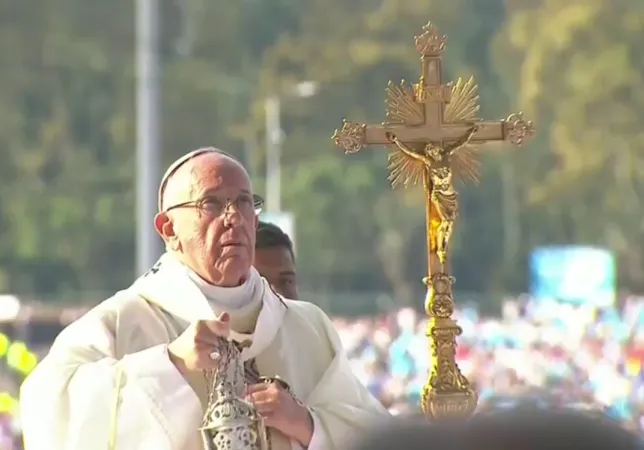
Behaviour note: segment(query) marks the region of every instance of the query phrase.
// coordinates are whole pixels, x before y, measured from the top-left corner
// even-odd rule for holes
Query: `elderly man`
[[[199,432],[207,396],[203,370],[216,368],[220,356],[213,349],[222,337],[251,344],[241,352],[247,371],[248,394],[265,420],[273,450],[308,448],[312,450],[333,449],[386,414],[380,405],[354,377],[329,318],[311,303],[280,299],[252,266],[260,200],[254,193],[247,173],[235,159],[211,147],[194,151],[175,162],[167,171],[159,189],[159,211],[153,222],[168,251],[148,273],[65,329],[56,340],[49,354],[22,386],[21,409],[26,450],[154,449],[193,450],[202,448]],[[279,377],[290,385],[290,390],[280,383],[257,383],[256,375]]]

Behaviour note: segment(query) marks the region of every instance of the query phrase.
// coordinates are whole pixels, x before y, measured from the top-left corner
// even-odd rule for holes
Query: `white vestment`
[[[55,341],[49,354],[26,380],[21,389],[21,416],[26,450],[199,450],[203,448],[198,430],[204,414],[206,386],[203,376],[199,375],[186,382],[168,358],[167,347],[190,323],[200,319],[212,319],[218,314],[195,283],[184,273],[169,269],[175,262],[165,255],[153,269],[130,287],[105,301],[65,329]],[[378,421],[388,418],[386,411],[353,374],[337,333],[328,317],[312,303],[279,299],[262,278],[257,290],[262,299],[254,334],[233,333],[233,339],[240,341],[251,339],[253,343],[242,351],[242,359],[255,358],[262,376],[279,376],[289,383],[294,393],[310,410],[315,423],[309,450],[335,450],[348,439],[368,430]],[[273,450],[297,450],[302,446],[271,429]]]

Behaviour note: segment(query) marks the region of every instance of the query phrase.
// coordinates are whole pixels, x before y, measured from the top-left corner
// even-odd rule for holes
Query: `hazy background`
[[[504,393],[517,387],[549,387],[552,377],[583,388],[586,398],[613,406],[620,398],[633,423],[641,420],[644,344],[641,294],[644,290],[644,222],[641,217],[644,173],[644,2],[633,0],[244,0],[232,1],[160,0],[159,76],[158,135],[143,133],[160,159],[145,172],[156,182],[159,170],[190,149],[212,144],[238,157],[248,168],[259,194],[268,194],[272,211],[293,229],[302,299],[318,302],[332,315],[360,320],[337,319],[339,328],[363,378],[397,402],[414,404],[411,377],[419,384],[426,375],[426,351],[421,318],[395,319],[402,306],[421,307],[424,294],[420,278],[426,274],[424,208],[420,191],[392,192],[386,179],[386,150],[374,147],[346,157],[329,139],[343,117],[379,124],[384,118],[384,89],[388,80],[417,79],[419,63],[412,38],[429,19],[450,37],[444,57],[447,80],[475,75],[480,85],[481,117],[498,120],[519,109],[536,124],[538,135],[521,150],[499,143],[483,148],[484,175],[479,187],[461,186],[461,218],[455,231],[453,268],[460,321],[467,328],[459,355],[480,388]],[[137,94],[135,9],[133,0],[0,0],[0,293],[11,294],[0,302],[5,334],[43,353],[60,327],[75,316],[69,311],[61,316],[59,306],[95,304],[136,277]],[[276,187],[276,162],[281,170],[279,196],[266,190],[267,172]],[[539,363],[544,376],[521,372],[520,361]]]
[[[498,304],[499,294],[526,292],[529,288],[529,260],[534,247],[569,244],[607,247],[616,257],[620,289],[638,291],[644,289],[643,254],[644,222],[640,219],[644,136],[640,122],[644,99],[644,61],[641,57],[644,4],[631,0],[602,1],[472,0],[439,1],[391,0],[246,0],[240,1],[160,0],[161,126],[162,166],[191,149],[213,144],[244,160],[260,193],[265,193],[266,155],[265,99],[271,95],[281,99],[282,157],[281,211],[293,214],[301,289],[317,293],[336,312],[367,306],[380,296],[405,304],[419,304],[425,270],[423,206],[419,192],[393,193],[386,179],[386,150],[375,148],[347,157],[328,139],[343,117],[378,123],[384,118],[384,88],[389,79],[416,79],[419,68],[412,37],[429,18],[449,37],[445,60],[448,80],[474,73],[480,84],[481,116],[495,120],[521,108],[539,131],[533,143],[519,150],[503,144],[485,147],[483,182],[479,187],[461,187],[462,217],[455,234],[454,268],[461,296],[488,305]],[[94,302],[131,282],[135,273],[135,207],[136,142],[135,11],[131,0],[94,1],[80,0],[2,0],[0,10],[0,291],[53,302]],[[315,94],[299,98],[297,88],[301,82],[315,82]]]

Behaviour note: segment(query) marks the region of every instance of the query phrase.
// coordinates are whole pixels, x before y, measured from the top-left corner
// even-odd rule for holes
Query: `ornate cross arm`
[[[495,121],[478,121],[473,123],[478,127],[476,131],[468,142],[475,144],[482,144],[486,142],[497,141],[507,141],[512,144],[520,146],[536,132],[531,121],[525,121],[522,112],[510,114],[505,120]],[[472,125],[473,124],[444,124],[441,131],[442,138],[442,142],[456,141],[466,134]]]
[[[336,146],[341,148],[347,153],[354,153],[369,145],[391,145],[390,133],[394,133],[402,142],[409,143],[443,142],[458,141],[471,129],[473,123],[443,124],[439,127],[421,125],[417,126],[393,125],[370,125],[344,120],[342,129],[334,132],[332,138]],[[476,121],[477,130],[470,140],[471,143],[482,143],[492,141],[508,141],[515,145],[521,145],[534,134],[534,129],[531,121],[525,121],[521,112],[509,115],[507,119],[498,121]]]
[[[423,127],[414,128],[403,125],[368,125],[344,119],[341,131],[336,129],[332,137],[335,145],[343,149],[347,153],[356,153],[366,146],[373,145],[387,145],[392,144],[391,138],[391,134],[395,135],[402,141],[407,143],[412,142],[423,142],[427,141],[427,129]]]

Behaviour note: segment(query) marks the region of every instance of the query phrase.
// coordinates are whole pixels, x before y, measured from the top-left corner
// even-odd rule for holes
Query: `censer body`
[[[243,366],[239,352],[232,343],[226,342],[223,346],[222,357],[218,368],[209,380],[209,399],[204,418],[203,424],[200,430],[205,450],[269,450],[266,428],[262,419],[253,404],[240,397],[244,389],[243,376]]]

